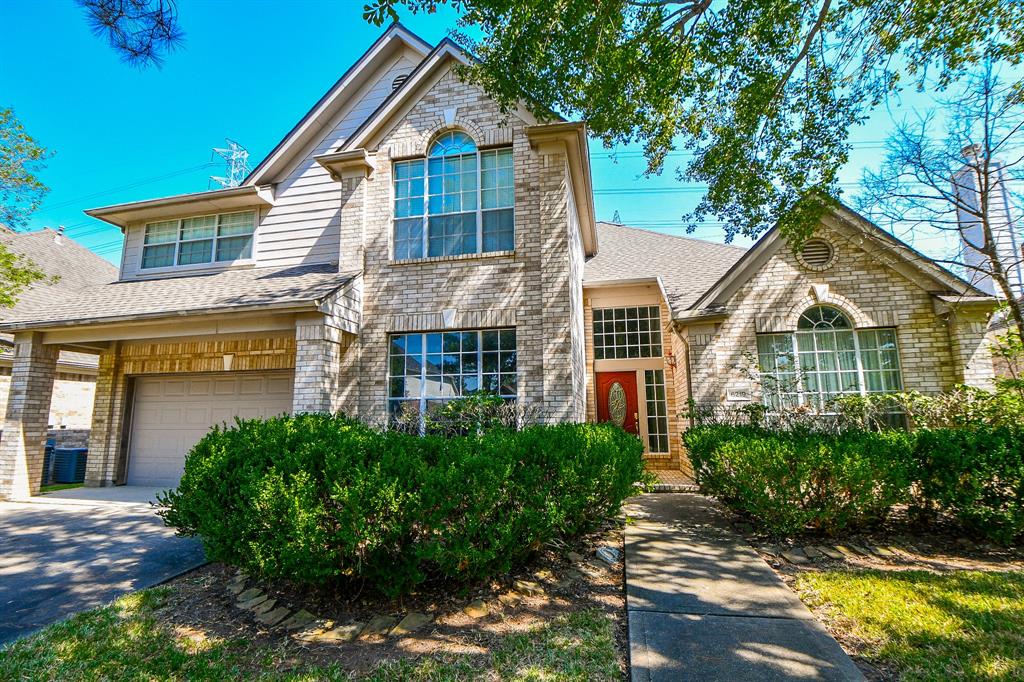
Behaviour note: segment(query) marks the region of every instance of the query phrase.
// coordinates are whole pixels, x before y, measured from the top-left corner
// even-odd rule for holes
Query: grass
[[[61,484],[56,484],[46,485],[40,487],[40,494],[63,490],[83,487],[84,483],[65,483]]]
[[[156,613],[167,599],[170,588],[161,587],[130,594],[105,607],[84,612],[0,650],[0,680],[154,680],[218,680],[239,678],[265,680],[352,680],[348,672],[336,665],[322,667],[303,664],[298,647],[266,648],[241,639],[206,638],[193,628],[177,628],[160,622]],[[620,680],[612,621],[598,610],[569,614],[527,633],[506,636],[488,655],[480,657],[442,656],[381,664],[361,679],[377,682],[408,681],[437,682],[481,679],[557,681]]]
[[[824,606],[835,631],[845,634],[841,639],[858,641],[861,655],[868,661],[894,671],[903,680],[1024,680],[1024,572],[989,572],[961,571],[939,574],[923,571],[871,571],[804,572],[797,580],[797,588],[804,600],[813,606]]]

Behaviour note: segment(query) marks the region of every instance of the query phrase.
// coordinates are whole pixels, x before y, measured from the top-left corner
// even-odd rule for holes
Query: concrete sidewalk
[[[626,527],[625,548],[627,599],[632,677],[633,681],[696,680],[864,680],[863,675],[836,642],[796,596],[751,548],[730,530],[725,512],[712,501],[697,494],[651,494],[633,499],[625,509],[632,522]]]

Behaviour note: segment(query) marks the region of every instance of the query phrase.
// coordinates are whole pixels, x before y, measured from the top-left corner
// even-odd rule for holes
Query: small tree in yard
[[[15,116],[12,109],[0,107],[0,224],[15,229],[21,227],[32,212],[39,206],[47,190],[37,174],[43,169],[48,152],[29,135]],[[35,282],[45,279],[44,273],[30,260],[9,250],[0,243],[0,307],[11,307],[16,301],[17,295]]]
[[[938,261],[963,271],[972,282],[990,279],[1003,305],[1008,324],[1001,348],[1012,355],[1024,338],[1024,307],[1019,291],[1015,291],[1013,275],[1021,266],[1024,253],[1009,251],[1001,245],[1000,234],[1016,228],[1006,208],[1011,201],[1010,181],[1024,178],[1021,173],[1024,156],[1024,91],[1019,84],[1003,84],[995,70],[989,66],[968,78],[959,94],[944,100],[944,121],[931,114],[900,124],[888,140],[886,157],[880,169],[864,173],[864,191],[858,201],[859,208],[876,219],[907,225],[912,230],[927,229],[954,234],[965,242],[963,250]]]

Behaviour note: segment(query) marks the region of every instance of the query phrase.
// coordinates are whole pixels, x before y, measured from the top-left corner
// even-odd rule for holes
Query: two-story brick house
[[[213,424],[241,417],[305,411],[342,411],[374,422],[482,389],[515,400],[543,421],[611,419],[642,437],[654,467],[680,467],[680,413],[688,398],[725,402],[758,398],[741,377],[737,356],[744,348],[777,366],[784,347],[828,340],[805,328],[806,312],[843,311],[830,333],[837,347],[816,349],[822,393],[947,386],[959,379],[991,376],[978,325],[991,301],[853,214],[830,216],[815,247],[826,252],[793,256],[772,233],[750,251],[595,222],[585,125],[538,120],[524,108],[505,115],[479,88],[460,82],[452,68],[468,57],[450,40],[433,47],[395,24],[340,79],[239,187],[99,208],[87,212],[124,230],[125,245],[119,279],[3,321],[0,330],[15,333],[12,391],[0,453],[0,496],[21,496],[37,490],[46,407],[60,349],[100,355],[86,484],[173,485],[180,476],[186,451]]]

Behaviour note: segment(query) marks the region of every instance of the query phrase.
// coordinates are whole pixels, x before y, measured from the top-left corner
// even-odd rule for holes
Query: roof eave
[[[405,81],[396,89],[370,114],[338,149],[338,152],[363,148],[372,149],[375,137],[401,108],[406,99],[432,75],[440,65],[451,59],[463,64],[470,64],[470,58],[458,45],[449,39],[444,39],[414,68]]]
[[[157,220],[207,212],[217,212],[273,205],[273,196],[269,188],[252,186],[235,187],[120,204],[84,210],[87,215],[119,227],[123,231],[130,223],[147,220]]]
[[[74,320],[48,320],[12,323],[0,323],[0,331],[52,331],[66,328],[118,324],[144,323],[153,321],[178,319],[183,317],[260,312],[286,313],[291,312],[308,312],[318,310],[321,297],[306,300],[280,303],[263,303],[233,307],[217,306],[176,311],[163,311],[156,313],[147,313],[85,318]]]

